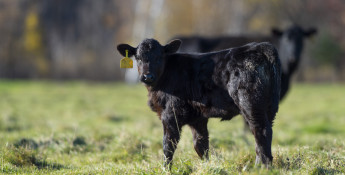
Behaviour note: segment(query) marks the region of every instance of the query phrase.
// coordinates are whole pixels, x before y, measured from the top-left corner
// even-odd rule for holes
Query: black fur
[[[280,97],[282,101],[288,91],[290,86],[290,82],[293,74],[296,70],[298,66],[303,49],[304,43],[304,39],[309,37],[313,35],[317,32],[315,28],[313,28],[306,30],[297,25],[293,25],[284,31],[274,28],[271,36],[223,36],[211,38],[207,38],[198,36],[183,37],[179,36],[175,38],[180,38],[183,44],[182,44],[178,52],[195,52],[202,53],[221,50],[233,47],[237,47],[252,42],[269,42],[273,44],[278,50],[280,58],[282,59],[281,63],[283,67],[282,69],[281,86],[281,92]],[[285,38],[286,40],[292,43],[293,47],[290,51],[286,51],[287,46],[288,42],[285,42]]]
[[[200,54],[174,53],[165,52],[174,48],[182,42],[176,40],[162,47],[155,39],[146,39],[135,48],[122,44],[118,46],[119,53],[125,53],[122,49],[135,50],[134,55],[138,62],[138,67],[141,80],[148,89],[149,105],[153,111],[157,113],[162,122],[164,134],[163,141],[163,150],[165,157],[165,165],[171,165],[173,155],[179,141],[181,130],[184,125],[189,125],[193,133],[194,147],[198,155],[202,158],[208,158],[209,140],[207,125],[208,119],[212,117],[220,118],[223,120],[229,120],[240,113],[248,122],[256,141],[257,164],[261,162],[268,166],[272,161],[271,147],[272,135],[272,123],[278,110],[280,87],[280,63],[276,49],[270,43],[251,43],[244,46],[215,52]],[[147,74],[154,78],[146,79]]]

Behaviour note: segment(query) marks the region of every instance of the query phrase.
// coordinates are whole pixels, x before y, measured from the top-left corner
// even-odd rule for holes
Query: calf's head
[[[163,74],[166,62],[166,55],[174,53],[178,50],[181,44],[181,40],[174,40],[163,46],[157,41],[153,39],[145,39],[135,48],[127,44],[118,44],[117,49],[121,55],[126,56],[126,50],[128,50],[128,56],[130,57],[134,56],[137,62],[140,81],[144,83],[149,86],[154,86],[158,81],[162,74]]]
[[[279,37],[279,42],[280,40],[278,51],[279,49],[279,54],[281,61],[283,72],[287,73],[290,72],[290,73],[295,70],[300,60],[300,56],[301,56],[304,44],[304,39],[308,38],[314,35],[318,31],[314,28],[311,28],[307,30],[305,30],[299,26],[298,25],[294,25],[284,30],[286,31],[282,31],[278,29],[273,28],[272,30],[272,34],[277,37]]]

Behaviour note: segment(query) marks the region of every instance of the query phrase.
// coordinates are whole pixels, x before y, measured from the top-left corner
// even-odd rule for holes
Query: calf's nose
[[[151,74],[145,74],[143,75],[144,79],[144,82],[151,83],[154,81],[154,76]]]

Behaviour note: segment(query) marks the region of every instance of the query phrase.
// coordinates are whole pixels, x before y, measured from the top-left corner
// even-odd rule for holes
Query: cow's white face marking
[[[295,51],[295,45],[293,41],[289,39],[287,34],[285,33],[282,37],[279,44],[279,56],[281,61],[282,69],[284,73],[288,73],[289,69],[289,63],[295,62],[296,60],[294,59],[296,59],[294,55]]]

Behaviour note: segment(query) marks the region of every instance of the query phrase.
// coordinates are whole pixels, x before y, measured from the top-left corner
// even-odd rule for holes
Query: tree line
[[[124,42],[136,44],[145,38],[155,38],[164,43],[177,35],[199,35],[206,36],[252,34],[270,34],[271,27],[278,27],[283,29],[292,24],[296,23],[304,27],[317,27],[319,32],[313,41],[307,43],[301,67],[296,79],[316,81],[345,80],[345,37],[342,32],[345,27],[345,3],[341,0],[263,0],[232,1],[224,0],[193,0],[189,1],[181,0],[86,0],[12,0],[10,1],[0,1],[0,77],[12,79],[82,79],[108,81],[122,81],[125,73],[119,66],[120,55],[116,53],[115,48],[118,43]]]

